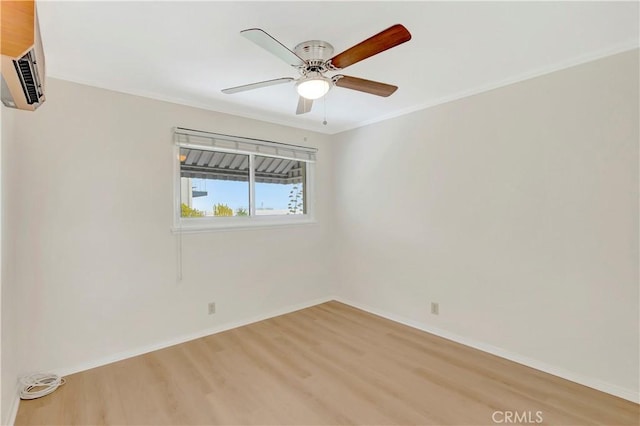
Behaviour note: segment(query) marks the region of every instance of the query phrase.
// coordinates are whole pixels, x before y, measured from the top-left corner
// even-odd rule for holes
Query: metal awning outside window
[[[253,162],[255,182],[264,183],[294,184],[303,182],[305,177],[306,163],[315,161],[317,149],[294,145],[180,128],[175,128],[174,137],[180,151],[180,177],[238,181],[248,181],[250,174],[250,155],[253,155]]]
[[[180,152],[181,165],[180,170],[180,177],[238,181],[249,181],[249,156],[245,154],[230,153],[181,147]],[[255,174],[255,181],[261,183],[294,184],[303,182],[304,166],[302,161],[281,158],[267,157],[256,155],[254,160]]]

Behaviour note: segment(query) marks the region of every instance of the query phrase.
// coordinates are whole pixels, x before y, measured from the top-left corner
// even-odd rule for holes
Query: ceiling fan
[[[328,78],[325,73],[340,70],[410,40],[412,36],[403,25],[397,24],[385,30],[334,56],[333,56],[333,46],[326,41],[314,40],[299,43],[292,51],[266,32],[256,28],[241,31],[241,35],[298,69],[300,78],[285,77],[223,89],[222,93],[231,94],[295,81],[299,98],[296,114],[303,114],[311,111],[313,100],[321,98],[334,86],[355,90],[385,97],[389,96],[397,90],[397,86],[340,74]]]

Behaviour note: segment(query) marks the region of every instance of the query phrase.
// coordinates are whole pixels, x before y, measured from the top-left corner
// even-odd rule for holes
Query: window
[[[306,162],[287,159],[280,159],[272,157],[255,155],[254,160],[255,190],[256,207],[255,211],[256,215],[283,215],[306,214],[305,202]],[[286,174],[286,178],[280,177]]]
[[[184,147],[180,147],[180,195],[181,217],[226,217],[247,215],[249,209],[250,185],[249,155]]]
[[[177,158],[176,179],[175,227],[180,230],[198,230],[202,229],[287,224],[309,222],[313,219],[312,178],[316,149],[198,131],[176,128],[175,137]]]

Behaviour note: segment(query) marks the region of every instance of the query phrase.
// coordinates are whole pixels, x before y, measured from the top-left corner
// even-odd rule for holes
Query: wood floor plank
[[[69,376],[65,385],[52,394],[40,399],[21,402],[15,425],[340,425],[344,424],[409,425],[496,425],[491,415],[498,410],[528,414],[532,421],[540,411],[544,425],[639,425],[640,406],[630,402],[495,356],[385,319],[337,302],[329,302],[313,307],[153,352]]]

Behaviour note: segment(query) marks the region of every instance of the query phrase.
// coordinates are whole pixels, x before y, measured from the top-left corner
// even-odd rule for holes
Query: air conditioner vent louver
[[[45,60],[39,28],[35,0],[22,0],[20,1],[0,1],[0,14],[1,18],[0,33],[0,70],[1,74],[0,83],[0,99],[5,106],[28,111],[35,111],[46,101],[46,77]]]
[[[40,102],[40,98],[42,97],[42,90],[35,71],[35,61],[32,52],[30,51],[17,61],[13,61],[21,83],[28,104],[31,105]]]

